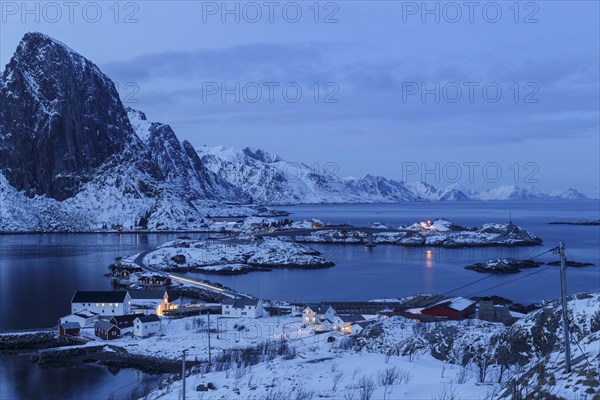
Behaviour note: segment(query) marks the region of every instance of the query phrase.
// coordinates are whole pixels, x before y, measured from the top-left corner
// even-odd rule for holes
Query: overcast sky
[[[597,1],[493,2],[413,2],[391,1],[289,2],[231,2],[159,1],[123,2],[76,2],[71,7],[62,2],[1,2],[0,61],[3,69],[26,31],[40,31],[57,38],[96,63],[118,84],[124,104],[145,111],[150,120],[171,124],[178,136],[200,146],[260,147],[289,160],[302,161],[317,168],[337,163],[339,176],[373,174],[412,181],[424,179],[439,186],[457,182],[478,189],[514,183],[549,191],[574,187],[588,194],[598,194],[599,174],[599,10]]]

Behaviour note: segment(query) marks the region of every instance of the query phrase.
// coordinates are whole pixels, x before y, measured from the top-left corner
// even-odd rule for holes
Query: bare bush
[[[299,387],[301,388],[297,388],[294,392],[291,393],[293,394],[291,398],[293,400],[312,400],[315,396],[316,395],[314,391],[312,391]]]
[[[395,385],[396,383],[399,379],[400,371],[394,366],[395,367],[390,367],[385,369],[385,370],[379,372],[379,381],[380,385],[384,386],[388,386]]]
[[[462,366],[459,370],[458,374],[457,375],[457,383],[462,384],[463,384],[467,381],[468,377],[468,371],[466,367],[464,366]]]
[[[334,391],[336,390],[338,385],[342,379],[344,374],[343,373],[342,371],[337,371],[339,372],[334,372],[332,376],[333,383],[332,390]]]
[[[441,392],[432,398],[432,400],[458,400],[458,396],[456,392],[456,389],[451,385],[447,386],[445,384]]]
[[[374,379],[370,375],[369,377],[363,376],[359,381],[357,386],[357,390],[358,400],[370,400],[376,387]]]

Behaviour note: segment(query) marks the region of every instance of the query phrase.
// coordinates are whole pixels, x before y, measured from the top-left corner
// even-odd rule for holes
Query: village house
[[[241,298],[243,299],[225,299],[222,303],[222,310],[221,314],[226,317],[233,317],[258,318],[264,316],[264,308],[261,300],[255,299]]]
[[[466,318],[471,315],[475,314],[476,308],[476,302],[472,300],[461,297],[456,297],[454,298],[446,299],[424,308],[419,312],[422,314],[437,317],[446,318],[452,320],[461,320]]]
[[[100,318],[105,317],[107,318],[114,315],[125,315],[130,313],[131,297],[127,291],[76,291],[71,302],[71,313],[76,314],[85,311],[91,311],[97,314]]]
[[[165,290],[130,290],[131,299],[132,305],[131,309],[133,313],[150,314],[155,314],[161,316],[165,310],[170,310],[179,308],[178,302],[179,298],[175,295],[171,295]]]
[[[146,286],[166,286],[171,285],[171,279],[168,277],[160,275],[155,275],[143,274],[138,277],[137,282],[139,285]]]
[[[332,319],[326,318],[325,319],[321,319],[319,323],[315,324],[314,327],[315,332],[325,332],[332,331],[334,328],[334,323]]]
[[[139,314],[130,314],[126,315],[120,316],[115,316],[110,319],[109,322],[114,325],[121,329],[126,328],[133,327],[135,319],[141,315]]]
[[[132,273],[138,273],[143,271],[142,268],[138,267],[122,266],[113,266],[112,269],[112,276],[113,278],[117,278],[128,279]]]
[[[105,320],[101,320],[96,322],[95,327],[95,336],[104,340],[111,340],[118,339],[121,335],[121,330],[116,326]]]
[[[134,328],[133,332],[134,336],[139,337],[147,337],[153,334],[160,332],[161,326],[161,321],[159,317],[155,314],[149,315],[143,315],[139,316],[135,319],[133,324]]]
[[[308,325],[313,324],[318,324],[327,319],[333,321],[335,314],[335,310],[331,306],[327,305],[309,305],[302,310],[303,317],[303,323]]]
[[[349,315],[336,315],[333,321],[333,326],[334,330],[342,332],[349,335],[356,334],[358,330],[363,330],[359,327],[353,326],[367,320],[361,315],[355,314],[351,314]]]
[[[91,326],[95,323],[98,318],[98,314],[95,313],[88,310],[81,310],[79,312],[62,317],[61,317],[59,322],[60,324],[72,322],[77,323],[82,327]]]
[[[75,322],[67,322],[65,323],[61,323],[59,326],[59,335],[64,336],[79,336],[81,327],[79,323]]]

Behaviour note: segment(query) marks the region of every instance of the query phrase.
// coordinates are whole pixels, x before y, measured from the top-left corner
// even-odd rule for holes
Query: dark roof
[[[59,325],[65,329],[80,329],[81,327],[79,323],[77,322],[69,322]]]
[[[114,316],[110,319],[112,320],[113,319],[118,322],[129,322],[134,320],[140,315],[138,314],[130,314],[128,315]]]
[[[100,320],[95,323],[95,327],[102,329],[105,331],[109,331],[111,328],[115,328],[119,330],[120,332],[120,329],[116,326],[105,320]]]
[[[72,299],[72,303],[83,303],[87,302],[92,303],[100,302],[107,303],[120,303],[124,302],[126,297],[127,293],[126,291],[76,291]]]
[[[310,304],[305,307],[306,308],[304,309],[309,308],[313,311],[320,314],[325,314],[327,311],[331,306],[329,305],[320,305]]]
[[[165,290],[164,289],[162,290],[130,290],[130,295],[132,299],[132,300],[145,299],[163,299],[164,297]]]
[[[338,315],[338,316],[342,321],[347,322],[354,322],[365,321],[365,318],[361,315],[356,314],[353,314],[349,315]]]
[[[227,305],[232,305],[233,308],[242,308],[246,306],[257,306],[259,301],[258,299],[243,298],[233,299],[228,298],[228,299],[223,299],[222,304]]]
[[[370,325],[374,323],[376,321],[374,320],[367,320],[369,321],[357,322],[359,323],[357,324],[363,328],[365,328]]]
[[[148,315],[143,315],[137,316],[137,320],[138,318],[142,323],[146,323],[160,321],[160,318],[155,314],[152,314]]]

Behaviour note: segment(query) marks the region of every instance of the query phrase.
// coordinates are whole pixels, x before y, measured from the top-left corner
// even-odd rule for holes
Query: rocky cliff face
[[[29,33],[24,36],[0,80],[0,231],[84,231],[115,227],[181,230],[202,229],[206,215],[250,215],[258,211],[250,208],[237,209],[218,205],[217,200],[244,200],[246,196],[203,166],[197,154],[188,142],[181,143],[168,125],[148,122],[142,112],[124,109],[112,81],[92,63],[63,44],[43,34]]]
[[[74,195],[86,181],[90,180],[94,173],[94,169],[123,153],[127,148],[139,146],[113,83],[92,63],[64,45],[45,35],[37,33],[28,33],[23,38],[4,72],[0,92],[0,164],[9,183],[18,190],[23,190],[28,196],[43,195],[59,200],[63,200]]]

